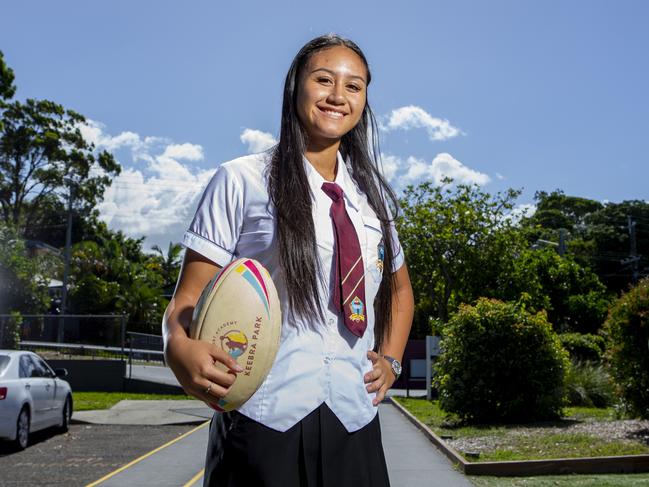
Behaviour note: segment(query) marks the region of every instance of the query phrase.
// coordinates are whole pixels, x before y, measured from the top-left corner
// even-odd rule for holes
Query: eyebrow
[[[324,71],[329,73],[335,77],[337,73],[327,68],[321,67],[322,68],[317,68],[310,72],[312,74],[318,71]],[[350,75],[347,77],[351,78],[355,78],[359,79],[365,83],[366,84],[367,84],[365,79],[361,76],[355,75]]]

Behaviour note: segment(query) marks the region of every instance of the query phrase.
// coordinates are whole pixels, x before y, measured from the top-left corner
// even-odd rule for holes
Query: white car
[[[12,441],[17,449],[25,449],[29,443],[29,433],[56,425],[62,433],[68,430],[73,407],[71,388],[68,382],[60,378],[68,375],[66,369],[57,369],[55,373],[46,362],[34,352],[26,351],[0,349],[0,439]]]

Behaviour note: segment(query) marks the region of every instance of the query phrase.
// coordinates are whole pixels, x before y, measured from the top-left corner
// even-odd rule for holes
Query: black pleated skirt
[[[328,406],[324,403],[287,431],[282,433],[265,426],[235,411],[227,413],[215,413],[210,425],[203,487],[389,487],[389,479],[381,439],[381,433],[378,413],[369,424],[357,431],[349,433]]]

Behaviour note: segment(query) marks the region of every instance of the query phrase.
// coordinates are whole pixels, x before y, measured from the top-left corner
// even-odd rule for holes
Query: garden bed
[[[423,399],[402,398],[396,397],[395,399],[437,435],[450,447],[462,455],[466,461],[479,462],[556,459],[649,454],[649,420],[617,419],[614,409],[580,408],[567,408],[565,417],[557,421],[518,425],[463,426],[455,424],[447,419],[445,413],[440,410],[436,402],[430,402]]]

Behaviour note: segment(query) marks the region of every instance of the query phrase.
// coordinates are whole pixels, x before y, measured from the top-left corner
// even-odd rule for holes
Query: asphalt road
[[[195,425],[136,426],[130,425],[96,425],[72,424],[68,433],[59,435],[50,430],[33,433],[30,438],[30,445],[25,451],[13,452],[4,444],[0,444],[0,487],[39,487],[43,486],[60,487],[85,486],[133,460],[170,441],[195,427]]]

